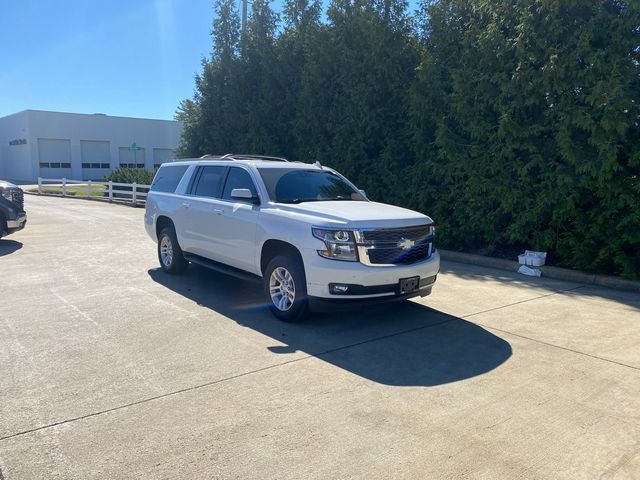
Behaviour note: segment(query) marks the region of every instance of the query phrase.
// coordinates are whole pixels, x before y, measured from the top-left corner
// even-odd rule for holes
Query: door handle
[[[191,204],[192,203],[188,202],[184,201],[186,202],[182,202],[182,206],[186,208],[190,208]]]
[[[215,208],[212,210],[214,214],[218,215],[222,215],[223,214],[223,210],[221,209]]]

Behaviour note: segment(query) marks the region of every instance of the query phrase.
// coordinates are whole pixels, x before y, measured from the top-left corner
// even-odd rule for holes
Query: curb
[[[640,292],[640,282],[622,279],[613,276],[597,274],[591,274],[564,268],[549,266],[538,267],[542,271],[543,277],[545,277],[578,283],[597,285],[620,290]],[[442,259],[457,262],[516,272],[520,265],[517,261],[484,256],[439,249],[438,250]]]

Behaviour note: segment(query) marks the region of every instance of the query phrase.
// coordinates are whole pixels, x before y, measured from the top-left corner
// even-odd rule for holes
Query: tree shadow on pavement
[[[0,239],[0,257],[11,254],[18,250],[22,248],[23,244],[20,242],[12,240],[4,240]]]
[[[158,269],[149,270],[148,274],[154,281],[179,294],[246,327],[272,338],[276,343],[268,348],[272,353],[283,354],[299,351],[317,357],[338,367],[375,382],[395,386],[434,386],[462,380],[487,373],[504,363],[512,354],[511,346],[507,341],[470,322],[409,301],[368,308],[358,311],[314,315],[304,322],[296,324],[288,324],[275,319],[269,312],[259,284],[246,282],[192,265],[183,276],[171,276]]]

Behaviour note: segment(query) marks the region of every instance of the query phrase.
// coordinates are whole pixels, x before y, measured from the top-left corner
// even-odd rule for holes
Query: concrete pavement
[[[359,312],[317,316],[299,326],[280,323],[267,313],[258,287],[193,266],[183,277],[169,277],[158,270],[154,246],[142,229],[142,209],[74,199],[27,196],[28,228],[0,242],[0,479],[185,478],[291,478],[459,478],[640,479],[640,297],[634,293],[547,279],[533,279],[485,268],[445,262],[432,296],[423,299]]]

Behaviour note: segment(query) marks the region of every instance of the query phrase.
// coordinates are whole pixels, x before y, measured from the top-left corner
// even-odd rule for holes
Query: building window
[[[121,163],[120,166],[122,168],[130,168],[134,169],[136,168],[141,169],[145,168],[145,167],[144,163],[137,163],[139,164],[133,163]]]
[[[46,162],[39,162],[40,169],[41,168],[57,168],[70,169],[71,167],[71,163]]]
[[[109,169],[111,164],[107,163],[82,163],[82,168],[85,169],[90,169],[88,168],[97,169]]]

